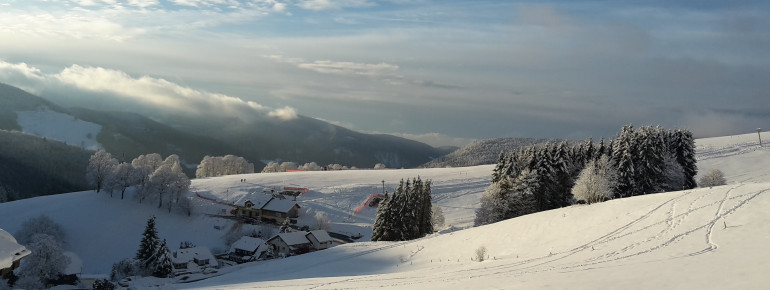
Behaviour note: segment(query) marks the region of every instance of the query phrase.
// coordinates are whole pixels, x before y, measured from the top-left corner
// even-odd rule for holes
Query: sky
[[[622,125],[658,125],[690,129],[699,137],[739,134],[770,126],[770,3],[766,1],[601,1],[311,0],[0,0],[0,80],[63,104],[129,110],[151,107],[188,112],[220,112],[224,114],[260,114],[288,121],[302,114],[366,133],[390,133],[435,145],[461,145],[478,138],[523,137],[580,139],[614,136]]]

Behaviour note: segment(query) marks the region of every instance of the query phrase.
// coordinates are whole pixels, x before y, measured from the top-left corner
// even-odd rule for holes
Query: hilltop
[[[492,166],[452,168],[251,174],[192,180],[191,193],[233,203],[240,202],[267,189],[283,186],[309,187],[309,192],[297,200],[305,211],[299,223],[307,223],[315,211],[324,211],[332,221],[332,231],[364,234],[362,241],[300,256],[241,265],[228,274],[194,283],[169,285],[173,288],[233,288],[256,287],[305,288],[377,288],[381,287],[436,288],[500,287],[533,289],[546,287],[584,289],[609,288],[644,289],[665,287],[671,289],[715,289],[756,288],[768,282],[764,272],[770,264],[769,234],[766,226],[770,219],[766,209],[770,204],[770,169],[763,165],[770,161],[770,146],[759,148],[755,134],[696,140],[700,173],[712,167],[724,171],[729,184],[725,186],[640,196],[591,205],[580,205],[528,215],[482,227],[470,228],[480,195],[489,184]],[[134,256],[146,218],[157,215],[159,234],[173,246],[186,239],[214,249],[224,249],[223,238],[233,222],[204,214],[221,211],[221,206],[199,199],[192,217],[156,209],[152,204],[138,205],[135,200],[124,200],[86,191],[0,204],[0,227],[13,234],[24,220],[44,213],[63,225],[69,236],[65,248],[82,256],[84,273],[106,273],[115,261]],[[392,191],[399,179],[417,177],[433,180],[433,201],[443,208],[450,228],[425,238],[406,242],[366,242],[374,216],[374,208],[366,208],[355,215],[351,213],[372,194],[385,190]],[[474,251],[482,246],[487,247],[488,261],[473,262]]]

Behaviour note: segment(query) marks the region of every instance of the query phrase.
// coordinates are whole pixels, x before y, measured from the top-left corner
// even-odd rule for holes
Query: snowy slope
[[[79,146],[85,149],[96,150],[103,148],[95,139],[101,130],[101,125],[77,119],[70,115],[45,109],[40,109],[35,111],[22,111],[16,112],[17,116],[17,122],[22,129],[22,132],[61,141],[71,145]]]
[[[770,211],[770,177],[770,145],[763,148],[750,144],[752,134],[739,136],[697,140],[699,168],[719,167],[727,174],[729,186],[643,196],[587,206],[582,205],[530,215],[482,227],[448,231],[419,240],[399,243],[361,242],[290,258],[241,265],[231,273],[195,283],[167,285],[172,288],[235,288],[258,287],[301,288],[373,288],[377,287],[434,288],[510,288],[645,289],[656,288],[679,289],[724,289],[757,288],[770,280],[764,273],[770,265]],[[240,203],[272,189],[286,186],[305,187],[311,190],[297,200],[304,211],[300,223],[308,223],[315,211],[324,211],[331,220],[333,231],[364,234],[367,241],[375,209],[367,207],[356,215],[351,213],[372,194],[382,192],[382,180],[390,193],[401,178],[419,177],[433,180],[434,202],[443,207],[448,223],[462,229],[470,227],[480,195],[488,185],[493,165],[463,168],[277,173],[229,176],[193,180],[191,193],[226,203]],[[136,201],[90,192],[80,192],[0,204],[0,227],[14,234],[24,220],[45,213],[63,225],[69,236],[66,248],[82,257],[84,273],[107,273],[112,263],[135,254],[146,219],[153,214],[157,216],[160,236],[167,239],[173,248],[185,239],[213,249],[225,249],[222,237],[232,225],[232,221],[206,216],[201,213],[219,214],[228,207],[196,197],[195,215],[190,217],[157,209],[155,204],[138,205]],[[487,247],[490,260],[479,263],[470,260],[479,246]]]

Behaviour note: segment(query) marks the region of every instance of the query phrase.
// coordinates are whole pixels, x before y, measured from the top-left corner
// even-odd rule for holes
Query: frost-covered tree
[[[722,171],[718,169],[710,169],[704,174],[700,177],[698,183],[700,187],[708,187],[724,185],[726,184],[726,180]]]
[[[677,191],[687,189],[687,179],[686,172],[673,154],[667,154],[664,159],[664,164],[663,179],[657,185],[657,191],[662,192]]]
[[[298,169],[298,165],[294,162],[282,162],[280,166],[280,172],[285,172],[288,170],[296,170]]]
[[[150,196],[152,192],[150,184],[150,175],[159,167],[162,162],[161,155],[152,153],[154,154],[141,155],[134,159],[133,159],[131,163],[135,171],[137,189],[136,190],[136,196],[139,200],[140,203]]]
[[[155,217],[150,217],[147,221],[146,227],[143,233],[139,248],[135,257],[135,260],[140,264],[143,269],[148,269],[154,262],[154,258],[159,246],[159,239],[157,230],[155,224]]]
[[[374,169],[376,170],[387,169],[387,166],[385,164],[381,163],[376,163],[373,168]]]
[[[44,234],[37,234],[32,237],[32,242],[26,245],[31,251],[30,256],[24,259],[20,269],[20,278],[15,287],[29,289],[41,289],[47,287],[47,281],[57,279],[64,271],[70,262],[69,258],[63,255],[59,242],[54,237]]]
[[[433,204],[432,207],[432,225],[434,230],[438,230],[443,228],[445,224],[445,218],[443,212],[443,210],[437,205]]]
[[[14,235],[20,244],[27,245],[34,242],[33,236],[40,234],[45,234],[61,245],[63,245],[66,238],[66,235],[62,227],[47,216],[41,214],[40,216],[26,220],[22,225],[20,230]]]
[[[199,165],[196,171],[196,177],[198,178],[219,176],[254,173],[254,165],[242,157],[231,155],[227,155],[219,157],[205,156]]]
[[[165,239],[160,242],[160,244],[154,256],[153,271],[153,276],[161,278],[169,277],[173,270],[173,266],[170,255],[170,253]]]
[[[115,167],[114,172],[110,176],[108,183],[108,187],[111,193],[114,190],[120,191],[121,195],[121,199],[124,199],[125,192],[128,187],[132,186],[137,184],[138,180],[137,176],[137,172],[131,164],[125,163],[121,163]]]
[[[272,161],[265,166],[261,172],[262,173],[269,173],[280,172],[280,164],[276,162],[272,162]]]
[[[614,165],[606,154],[595,161],[590,161],[580,173],[572,189],[572,194],[576,200],[582,200],[590,204],[604,201],[612,197],[614,189],[617,185],[617,173]]]
[[[322,167],[315,162],[309,162],[311,163],[306,163],[298,167],[298,170],[309,171],[321,171],[322,169]]]
[[[89,184],[94,187],[94,189],[97,193],[100,192],[103,187],[105,182],[118,164],[117,159],[113,158],[111,154],[102,149],[93,154],[90,158],[86,173],[86,179]]]
[[[320,212],[316,212],[315,217],[315,228],[321,230],[329,231],[330,229],[330,221],[326,214],[323,212],[318,211]]]

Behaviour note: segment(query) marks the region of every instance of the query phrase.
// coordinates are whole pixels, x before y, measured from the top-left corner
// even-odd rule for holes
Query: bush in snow
[[[113,264],[111,273],[109,278],[113,281],[118,281],[128,277],[135,276],[140,276],[144,275],[141,263],[134,259],[125,259]]]
[[[480,246],[482,247],[477,248],[474,253],[475,253],[475,261],[480,262],[484,261],[486,256],[487,250],[485,246]]]
[[[614,166],[608,156],[604,155],[596,161],[590,161],[581,172],[572,189],[572,193],[575,199],[584,201],[590,204],[604,201],[612,197],[614,190],[617,185],[617,173]]]
[[[106,279],[99,279],[95,281],[94,280],[93,287],[92,285],[93,290],[114,290],[115,288],[115,284]]]
[[[385,164],[381,163],[377,163],[376,165],[375,163],[374,169],[377,170],[385,169],[388,167]]]
[[[89,160],[89,162],[86,173],[86,179],[89,184],[94,187],[94,189],[97,193],[101,191],[106,181],[113,172],[115,167],[117,167],[118,163],[117,159],[113,158],[111,154],[102,149],[93,154]]]
[[[20,278],[15,287],[29,289],[40,289],[45,288],[50,281],[58,279],[62,274],[70,262],[69,258],[63,255],[59,242],[52,236],[45,234],[36,234],[31,238],[32,242],[26,245],[32,253],[25,259],[24,259],[20,268]]]
[[[44,215],[38,217],[29,219],[23,223],[21,229],[16,233],[15,237],[20,244],[28,245],[34,242],[33,237],[38,234],[44,234],[49,236],[61,246],[64,242],[66,236],[64,231],[59,224],[56,223],[48,217]]]
[[[316,212],[315,217],[315,223],[316,221],[315,227],[316,229],[328,231],[330,230],[330,221],[329,219],[324,212]]]
[[[708,187],[724,185],[726,184],[726,180],[724,176],[723,172],[717,169],[711,169],[702,176],[700,178],[698,183],[700,187]]]

